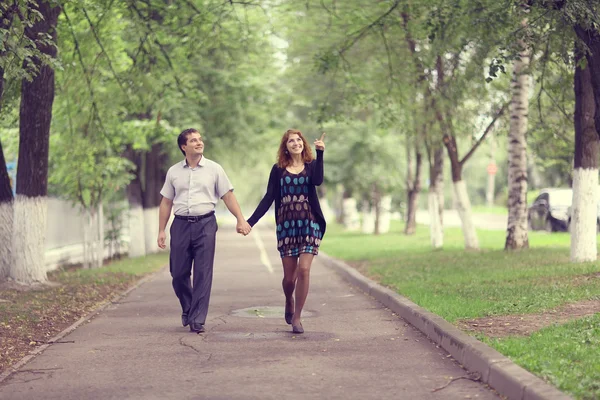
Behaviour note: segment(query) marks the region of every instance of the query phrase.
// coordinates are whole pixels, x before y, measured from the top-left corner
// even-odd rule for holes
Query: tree
[[[512,93],[511,108],[511,115],[509,137],[508,204],[508,213],[507,234],[505,244],[505,249],[510,250],[529,248],[527,225],[527,142],[526,138],[528,117],[530,80],[529,72],[530,52],[524,40],[520,39],[517,44],[520,49],[519,56],[513,63],[513,78],[511,84]],[[522,26],[527,27],[527,21],[523,20]]]
[[[575,133],[575,152],[573,178],[573,198],[571,216],[571,261],[578,262],[595,261],[597,257],[597,242],[596,235],[598,212],[598,164],[599,150],[598,135],[593,116],[598,110],[595,105],[590,66],[578,50],[578,52],[574,83],[575,99],[575,113],[574,117]]]
[[[22,79],[20,117],[20,141],[17,171],[17,197],[15,203],[13,254],[15,259],[10,275],[15,281],[26,284],[42,283],[47,280],[44,262],[46,219],[46,203],[48,176],[48,155],[50,124],[52,117],[52,106],[54,99],[54,81],[55,75],[53,67],[44,63],[39,57],[24,60],[25,68],[33,68],[39,72],[32,80]],[[55,59],[57,51],[56,44],[57,37],[56,30],[57,21],[61,10],[59,6],[52,1],[41,1],[32,7],[32,11],[39,13],[40,19],[34,22],[32,26],[25,28],[25,35],[32,41],[37,41],[38,48],[45,57]]]

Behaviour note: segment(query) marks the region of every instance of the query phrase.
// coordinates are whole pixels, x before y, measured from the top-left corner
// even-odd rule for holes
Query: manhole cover
[[[268,306],[257,306],[255,307],[250,307],[242,309],[235,310],[230,313],[234,316],[250,318],[283,318],[284,312],[284,307]],[[302,318],[310,317],[314,315],[314,312],[307,310],[302,310]]]

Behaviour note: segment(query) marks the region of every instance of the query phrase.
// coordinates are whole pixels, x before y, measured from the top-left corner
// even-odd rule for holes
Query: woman
[[[286,298],[285,311],[285,321],[292,326],[293,333],[304,333],[301,321],[301,313],[308,293],[310,269],[314,256],[318,254],[318,249],[325,232],[326,224],[318,199],[316,189],[323,181],[323,154],[325,146],[323,141],[325,133],[314,142],[317,156],[315,161],[309,145],[299,130],[290,129],[284,133],[280,143],[276,164],[272,167],[266,193],[254,212],[247,222],[253,227],[275,201],[276,208],[277,246],[282,260],[284,275],[282,282],[283,290]],[[295,289],[295,302],[293,295]]]

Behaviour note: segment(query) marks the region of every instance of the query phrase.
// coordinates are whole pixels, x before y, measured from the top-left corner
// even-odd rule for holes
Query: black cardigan
[[[326,226],[326,222],[321,209],[316,190],[316,186],[322,185],[323,179],[323,150],[316,150],[317,159],[305,164],[305,168],[310,179],[311,184],[309,186],[308,199],[312,212],[320,226],[324,236]],[[252,215],[247,221],[253,227],[268,210],[275,200],[275,218],[277,218],[277,212],[280,206],[281,200],[280,180],[285,169],[279,168],[277,164],[274,164],[270,174],[266,193],[260,202]]]

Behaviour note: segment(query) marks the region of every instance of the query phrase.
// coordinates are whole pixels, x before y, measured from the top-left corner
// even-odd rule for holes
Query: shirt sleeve
[[[170,168],[167,172],[164,184],[160,192],[161,195],[166,198],[170,200],[173,200],[175,196],[175,189],[172,182],[171,170]]]
[[[234,190],[233,186],[230,181],[223,168],[219,165],[217,169],[217,174],[215,182],[215,190],[219,198],[221,198],[228,192]]]

